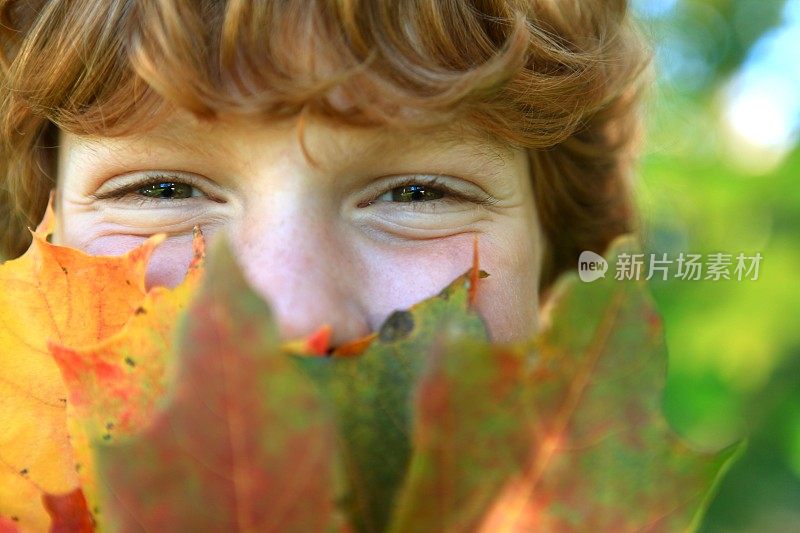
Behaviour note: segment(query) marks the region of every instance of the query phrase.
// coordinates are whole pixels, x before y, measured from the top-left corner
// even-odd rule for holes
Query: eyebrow
[[[380,128],[367,129],[342,125],[343,130],[355,135],[356,143],[352,138],[332,136],[326,140],[334,142],[322,148],[310,146],[313,158],[323,164],[327,161],[334,162],[344,159],[364,159],[381,158],[383,154],[410,154],[426,152],[433,146],[443,153],[455,149],[465,150],[465,155],[475,167],[475,172],[495,181],[500,177],[507,165],[508,159],[513,157],[512,147],[493,139],[487,134],[469,124],[460,123],[442,128],[409,128],[404,130]],[[155,143],[170,149],[203,158],[214,159],[236,157],[229,145],[219,139],[225,135],[225,122],[200,122],[190,123],[181,118],[170,118],[150,130],[129,136],[113,138],[95,137],[79,137],[80,144],[98,157],[108,158],[109,154],[127,153],[131,151],[146,151],[148,143]],[[336,128],[335,124],[325,124],[329,127]]]
[[[76,146],[100,158],[108,159],[110,155],[114,155],[134,151],[146,151],[149,143],[158,143],[165,147],[200,157],[211,158],[219,158],[223,152],[226,157],[234,156],[223,143],[198,142],[197,134],[195,132],[189,133],[181,129],[173,130],[165,128],[163,132],[153,130],[120,137],[76,136]]]
[[[466,145],[489,158],[501,159],[512,156],[510,148],[473,124],[463,121],[443,127],[437,127],[397,129],[379,128],[361,128],[332,122],[325,124],[332,128],[340,128],[358,136],[358,154],[392,150],[396,150],[398,141],[403,141],[405,148],[420,149],[430,142],[441,143],[452,147]],[[203,138],[209,136],[210,141],[220,133],[213,129],[221,125],[224,133],[225,122],[206,122],[198,120],[193,124],[188,124],[184,118],[170,118],[143,136],[172,143],[183,149],[204,155],[217,155],[203,149],[207,143],[213,146],[224,144],[219,142],[197,143],[197,130],[200,129]],[[347,140],[334,138],[336,142],[335,154],[352,153],[354,147]]]

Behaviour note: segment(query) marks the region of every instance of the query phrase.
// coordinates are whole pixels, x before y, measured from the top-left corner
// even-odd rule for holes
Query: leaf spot
[[[135,315],[139,315],[146,314],[147,311],[142,307],[140,305],[135,311]]]
[[[108,441],[111,439],[111,435],[107,433],[102,436],[103,440]]]
[[[19,521],[19,517],[15,515],[13,515],[12,517],[11,515],[11,520],[15,522],[17,522]]]
[[[66,267],[62,266],[61,265],[61,269],[66,276],[68,273],[68,271]]]
[[[136,366],[136,362],[130,357],[126,357],[124,361],[125,361],[125,363],[132,367],[134,367]]]
[[[396,311],[391,314],[380,328],[379,339],[385,342],[389,342],[401,339],[406,337],[410,334],[414,327],[414,318],[410,311]]]
[[[29,470],[26,468],[22,468],[24,469],[20,470],[19,474],[24,476],[28,474]]]

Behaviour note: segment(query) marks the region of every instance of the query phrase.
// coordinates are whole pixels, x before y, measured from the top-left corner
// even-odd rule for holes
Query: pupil
[[[162,182],[164,183],[151,184],[139,189],[139,193],[147,197],[165,199],[179,199],[191,197],[192,187],[186,184],[170,182]]]
[[[393,201],[404,202],[416,202],[440,199],[445,195],[435,189],[428,189],[423,185],[406,185],[408,186],[399,187],[393,191],[392,196]]]

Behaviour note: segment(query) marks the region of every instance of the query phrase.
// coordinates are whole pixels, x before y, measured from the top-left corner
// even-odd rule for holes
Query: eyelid
[[[210,190],[213,186],[210,181],[188,173],[172,172],[155,172],[148,174],[136,176],[117,185],[109,186],[109,190],[103,191],[109,182],[104,183],[98,190],[90,196],[96,200],[120,200],[144,187],[149,185],[167,182],[181,183],[194,187],[210,200],[220,203],[225,203],[224,199]],[[163,202],[166,201],[142,196],[140,200],[147,201]],[[173,199],[169,202],[179,202],[191,199]]]
[[[441,175],[416,174],[392,176],[394,180],[388,183],[384,182],[380,184],[381,190],[378,194],[372,195],[369,201],[360,203],[357,207],[366,207],[375,203],[380,196],[396,188],[413,185],[423,185],[441,191],[452,197],[451,200],[469,202],[484,206],[492,206],[498,203],[499,200],[481,190],[478,186],[473,186],[474,191],[467,191],[448,184],[445,178],[456,179],[460,179]],[[447,199],[440,200],[431,200],[427,202],[416,202],[413,204],[424,203],[431,203]],[[386,202],[389,203],[402,203],[400,202]]]

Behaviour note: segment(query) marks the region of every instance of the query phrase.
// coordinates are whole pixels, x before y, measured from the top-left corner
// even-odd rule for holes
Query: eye
[[[158,182],[146,184],[135,191],[145,197],[155,199],[184,199],[203,195],[194,187],[186,183],[168,181]]]
[[[420,202],[436,200],[444,198],[446,194],[444,191],[425,184],[409,184],[391,189],[377,198],[378,201],[405,202]]]
[[[490,206],[495,204],[496,200],[475,186],[471,186],[462,180],[446,176],[417,174],[419,175],[399,176],[383,185],[379,194],[371,200],[360,203],[358,207],[365,207],[382,204],[388,206],[394,204],[397,209],[405,209],[396,204],[405,204],[417,211],[423,210],[433,210],[435,206],[466,204],[471,203],[483,206]]]
[[[146,176],[122,176],[117,179],[110,180],[92,195],[95,199],[137,203],[141,205],[150,205],[157,207],[175,207],[179,203],[207,199],[215,202],[224,203],[224,197],[218,193],[219,189],[215,187],[212,181],[187,173],[174,174],[170,173],[159,174]]]

